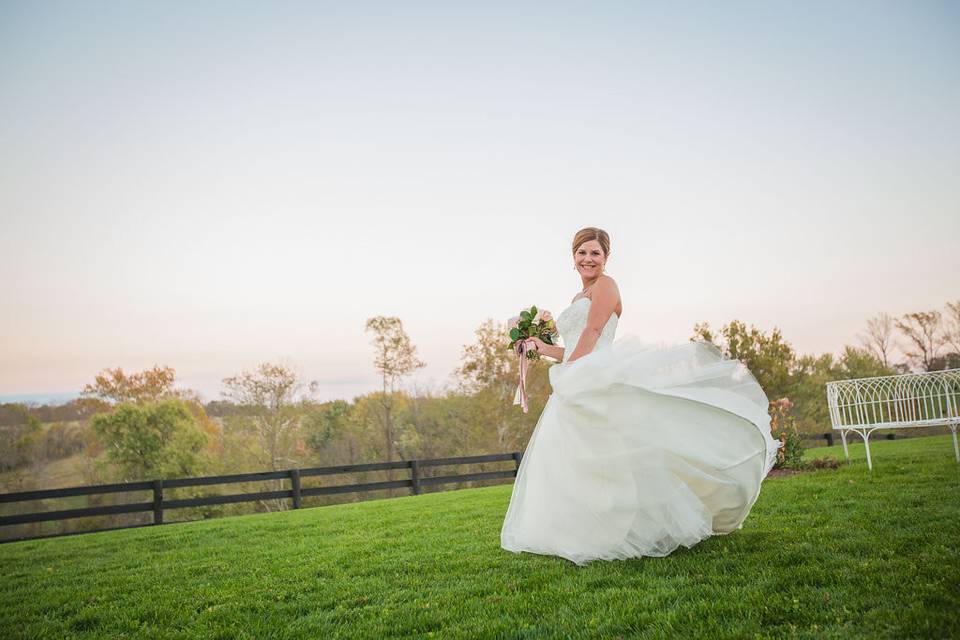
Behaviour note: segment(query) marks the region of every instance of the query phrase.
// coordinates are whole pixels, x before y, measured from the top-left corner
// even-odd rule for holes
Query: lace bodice
[[[581,297],[561,312],[556,318],[556,324],[561,336],[564,347],[563,362],[567,361],[572,354],[586,325],[591,302],[589,298]],[[603,329],[594,349],[599,349],[611,345],[614,340],[617,324],[619,319],[616,313],[612,313]],[[586,300],[588,304],[581,304]]]

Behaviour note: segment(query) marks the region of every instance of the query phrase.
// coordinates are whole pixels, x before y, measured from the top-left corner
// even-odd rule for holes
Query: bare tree
[[[393,410],[394,402],[393,395],[397,383],[417,369],[426,365],[416,357],[416,349],[405,332],[400,319],[396,317],[377,316],[367,320],[366,330],[374,333],[373,344],[376,350],[374,365],[382,377],[382,386],[381,405],[382,409],[381,422],[387,460],[393,460],[396,450]],[[392,469],[387,475],[389,480],[393,479]]]
[[[894,320],[888,313],[881,313],[875,317],[868,320],[866,334],[859,337],[863,346],[887,367],[891,366],[890,359],[891,353],[897,347],[893,338]]]
[[[934,361],[938,358],[940,349],[944,346],[945,341],[941,327],[941,314],[937,311],[907,313],[895,322],[896,326],[908,340],[908,347],[903,351],[912,364],[924,371],[930,371]]]
[[[298,465],[300,418],[297,405],[303,396],[304,385],[295,371],[286,366],[262,362],[254,372],[246,371],[223,380],[224,389],[221,395],[238,404],[243,411],[236,418],[253,431],[260,446],[263,461],[274,471],[285,467]],[[260,501],[267,509],[282,510],[286,508],[286,500]],[[311,382],[308,387],[311,393],[317,388],[317,382]],[[282,490],[282,480],[277,480],[277,490]]]
[[[960,354],[960,301],[946,303],[947,310],[944,334],[944,338],[954,353]]]

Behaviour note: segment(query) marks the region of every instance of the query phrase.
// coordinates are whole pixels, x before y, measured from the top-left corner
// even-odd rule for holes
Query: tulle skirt
[[[642,556],[666,556],[682,545],[689,548],[711,535],[728,533],[739,529],[759,495],[761,483],[775,462],[779,441],[771,437],[767,397],[748,369],[740,361],[725,359],[714,344],[695,342],[668,347],[652,347],[628,336],[570,363],[551,365],[549,376],[553,389],[523,455],[501,532],[501,545],[505,550],[560,556],[577,564]]]

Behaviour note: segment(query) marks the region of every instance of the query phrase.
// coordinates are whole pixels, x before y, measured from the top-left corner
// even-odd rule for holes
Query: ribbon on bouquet
[[[516,342],[514,347],[520,358],[519,375],[519,382],[514,400],[514,405],[520,404],[524,413],[528,413],[528,406],[526,390],[526,377],[529,363],[526,353],[536,347],[532,346],[536,344],[533,340],[523,340]]]

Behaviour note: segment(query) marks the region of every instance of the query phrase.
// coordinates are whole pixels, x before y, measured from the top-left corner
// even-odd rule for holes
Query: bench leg
[[[866,429],[862,431],[856,431],[864,439],[866,458],[869,470],[872,471],[872,462],[869,444],[869,439],[870,431]]]
[[[957,425],[950,425],[955,452],[955,456],[958,463],[960,463],[960,447],[958,447]]]
[[[845,430],[841,430],[841,437],[845,456],[847,463],[850,460]]]

